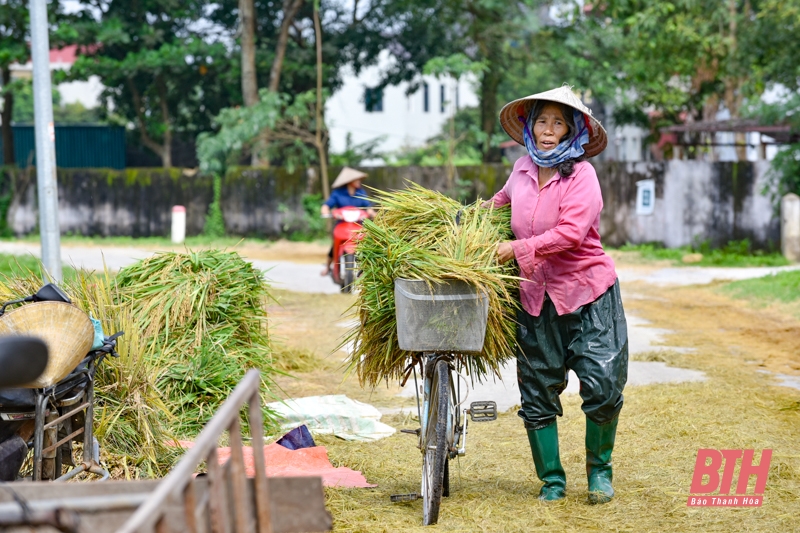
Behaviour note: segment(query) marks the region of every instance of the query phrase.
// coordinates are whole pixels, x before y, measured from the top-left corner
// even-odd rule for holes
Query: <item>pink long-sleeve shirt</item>
[[[540,190],[538,184],[538,168],[526,154],[517,160],[506,184],[492,199],[495,206],[511,204],[511,224],[516,240],[511,243],[523,278],[520,289],[522,306],[530,315],[539,316],[546,292],[552,300],[559,315],[569,313],[595,300],[614,284],[617,277],[613,260],[604,251],[600,241],[599,228],[600,214],[603,204],[600,186],[595,170],[589,162],[577,162],[570,177],[561,177],[557,174]]]

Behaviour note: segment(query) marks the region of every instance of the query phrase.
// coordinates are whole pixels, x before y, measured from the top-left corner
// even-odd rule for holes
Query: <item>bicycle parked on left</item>
[[[123,331],[95,342],[98,332],[89,316],[71,302],[68,296],[55,284],[48,283],[33,295],[4,303],[0,309],[0,335],[4,337],[28,336],[38,338],[46,345],[48,361],[41,375],[13,388],[0,389],[0,481],[18,480],[25,459],[32,453],[32,462],[29,474],[31,480],[67,480],[84,471],[106,479],[110,476],[99,464],[99,444],[93,434],[94,400],[94,380],[98,365],[108,356],[116,357],[116,344]],[[73,443],[82,444],[82,461],[76,463],[73,456]],[[18,357],[34,357],[32,353],[18,353]],[[9,306],[24,304],[8,311]],[[27,349],[35,350],[30,342]]]

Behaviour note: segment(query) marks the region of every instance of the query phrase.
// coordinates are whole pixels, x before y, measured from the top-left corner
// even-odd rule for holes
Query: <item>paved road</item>
[[[621,267],[617,269],[621,282],[640,281],[658,285],[682,285],[705,284],[718,280],[735,280],[759,277],[781,271],[799,269],[800,265],[785,267],[730,268],[693,267],[665,268],[651,271]],[[274,261],[252,260],[255,266],[265,271],[267,276],[277,288],[300,292],[317,293],[336,293],[339,289],[330,279],[319,275],[320,265],[294,263],[286,261]],[[101,270],[106,266],[111,270],[116,270],[152,254],[155,251],[138,248],[62,246],[62,261],[66,264],[91,270]],[[0,253],[19,255],[30,254],[40,258],[40,245],[35,243],[6,241],[0,243]]]
[[[320,276],[321,265],[311,264],[300,264],[284,261],[272,261],[252,260],[254,266],[264,271],[272,283],[277,288],[298,292],[321,293],[338,293],[339,289],[330,278]],[[129,247],[110,247],[62,246],[61,251],[62,262],[67,265],[88,270],[102,271],[106,267],[110,270],[115,271],[153,254],[154,250]],[[27,242],[0,242],[0,253],[40,257],[41,245]]]
[[[758,277],[786,270],[796,269],[800,266],[771,268],[715,268],[686,266],[686,267],[648,270],[619,267],[618,271],[621,282],[641,281],[658,285],[679,285],[706,284],[716,280],[736,280]],[[264,271],[275,287],[292,291],[312,293],[338,293],[338,287],[327,277],[319,276],[320,266],[279,261],[252,260],[254,266]],[[62,246],[62,260],[67,264],[92,270],[102,270],[105,266],[114,271],[152,254],[152,250],[135,248]],[[703,380],[705,376],[699,371],[670,367],[660,362],[644,362],[630,361],[628,382],[631,386],[656,383]],[[516,364],[512,362],[501,370],[503,379],[477,385],[471,393],[471,400],[496,400],[499,410],[504,411],[519,403],[519,394],[516,377]],[[630,347],[631,354],[670,348],[661,345],[661,337],[667,332],[650,327],[647,322],[635,316],[628,315]],[[39,257],[40,249],[38,244],[19,242],[0,242],[0,252],[18,255],[29,254]],[[574,373],[570,373],[569,385],[565,393],[578,393],[579,382]],[[401,395],[413,395],[413,385],[408,385]],[[637,294],[628,294],[623,287],[623,299],[636,298]],[[785,384],[790,386],[798,384],[790,382]]]

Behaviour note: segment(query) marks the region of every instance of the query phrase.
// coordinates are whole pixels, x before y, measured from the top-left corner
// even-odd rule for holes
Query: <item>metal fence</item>
[[[60,168],[106,168],[123,169],[126,164],[126,155],[125,132],[123,127],[103,125],[55,125],[56,164]],[[36,164],[34,129],[33,125],[12,125],[14,140],[14,151],[17,167],[23,167]],[[3,158],[2,141],[0,139],[0,164],[4,164]]]

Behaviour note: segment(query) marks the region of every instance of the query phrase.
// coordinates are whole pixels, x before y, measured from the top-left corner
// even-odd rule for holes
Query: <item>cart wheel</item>
[[[422,493],[423,497],[423,525],[432,525],[438,522],[439,509],[444,488],[445,471],[447,467],[448,450],[447,439],[447,423],[450,398],[450,380],[449,367],[445,361],[441,360],[436,363],[430,380],[431,386],[428,408],[429,413],[425,425],[424,436]]]
[[[443,497],[450,497],[449,469],[449,456],[445,462],[443,482]]]

